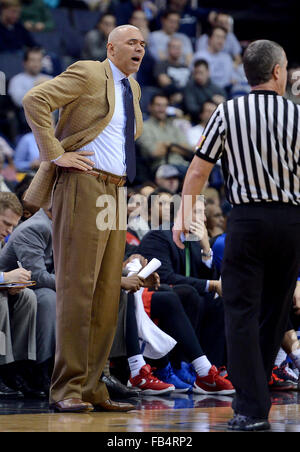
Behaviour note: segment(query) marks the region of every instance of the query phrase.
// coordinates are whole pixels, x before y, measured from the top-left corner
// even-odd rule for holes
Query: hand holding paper
[[[158,259],[154,258],[138,273],[139,277],[141,277],[145,279],[158,269],[161,265],[161,263]]]
[[[138,273],[139,278],[142,278],[144,282],[144,287],[149,288],[154,288],[156,291],[160,285],[160,280],[159,275],[154,271],[157,269],[161,266],[161,262],[157,259],[153,258],[151,261],[148,265],[141,270],[139,274]],[[142,275],[146,275],[148,274],[150,275],[145,277]]]
[[[159,276],[155,271],[161,266],[161,262],[155,258],[150,261],[145,267],[141,269],[142,265],[141,264],[140,259],[136,258],[127,263],[126,267],[129,271],[129,276],[135,273],[139,273],[137,275],[143,283],[143,287],[153,287],[156,289],[160,285],[160,281]]]

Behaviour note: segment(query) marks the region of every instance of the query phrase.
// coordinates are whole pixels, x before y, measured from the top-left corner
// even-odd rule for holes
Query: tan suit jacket
[[[109,123],[114,113],[115,99],[114,81],[108,58],[104,62],[94,61],[79,61],[70,66],[67,70],[55,78],[33,88],[24,97],[23,104],[27,120],[35,136],[40,153],[41,165],[28,190],[25,197],[26,201],[38,207],[49,208],[51,203],[51,195],[56,176],[56,165],[52,161],[65,152],[77,150],[95,139]],[[139,102],[141,95],[140,87],[134,79],[129,77],[133,94],[136,125],[135,140],[141,135],[143,122]],[[55,109],[60,109],[58,122],[55,131],[52,125],[51,114]]]

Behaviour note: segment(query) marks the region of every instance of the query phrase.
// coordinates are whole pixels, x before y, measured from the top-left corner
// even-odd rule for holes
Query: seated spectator
[[[50,31],[54,29],[55,25],[50,10],[46,5],[43,0],[22,0],[21,21],[26,29],[31,32],[35,32]]]
[[[209,66],[211,79],[213,83],[225,89],[231,87],[234,67],[232,58],[223,50],[224,48],[227,32],[223,27],[218,26],[211,29],[208,33],[208,42],[207,49],[198,51],[194,54],[193,61],[194,62],[199,59],[203,59],[207,61]]]
[[[167,0],[167,9],[176,12],[180,14],[180,23],[179,32],[184,34],[188,36],[194,45],[196,37],[200,34],[201,30],[201,21],[206,21],[209,16],[210,10],[211,9],[192,6],[190,0]]]
[[[159,360],[154,360],[155,368],[146,363],[139,344],[139,339],[134,307],[134,301],[132,296],[128,296],[126,323],[126,344],[130,375],[128,383],[129,387],[142,389],[142,395],[162,395],[170,392],[172,384],[174,392],[178,393],[215,394],[213,395],[234,394],[234,389],[229,381],[220,375],[220,370],[213,366],[202,349],[191,322],[185,310],[184,305],[191,300],[191,287],[181,285],[165,291],[145,291],[144,308],[151,319],[156,321],[161,329],[178,342],[170,353]],[[197,298],[197,293],[192,294]],[[181,300],[185,296],[184,302]],[[189,294],[190,298],[186,299]]]
[[[154,68],[154,74],[158,85],[169,98],[171,105],[176,105],[180,107],[182,103],[183,97],[182,93],[189,79],[190,74],[190,70],[187,65],[182,63],[182,43],[180,39],[176,38],[171,38],[168,43],[167,48],[167,60],[157,62]]]
[[[149,49],[146,44],[145,53],[143,59],[138,72],[133,75],[143,89],[142,90],[142,97],[144,101],[145,95],[147,98],[147,88],[151,86],[150,93],[156,86],[156,81],[153,73],[153,69],[155,65],[155,61]],[[135,9],[130,18],[129,23],[134,26],[140,29],[146,43],[147,44],[148,42],[150,31],[149,26],[149,22],[147,18],[146,13],[142,10]],[[140,106],[143,108],[143,105]]]
[[[195,61],[191,79],[188,83],[184,91],[184,95],[183,103],[185,112],[190,115],[193,123],[198,124],[199,120],[199,114],[205,102],[209,102],[211,101],[218,105],[226,100],[226,91],[214,83],[213,83],[210,77],[209,65],[206,60],[200,60]]]
[[[14,163],[17,171],[24,172],[37,171],[40,165],[40,161],[39,157],[40,157],[39,151],[36,143],[35,138],[32,132],[22,135],[22,137],[19,141],[15,151]]]
[[[206,230],[201,241],[193,241],[189,242],[189,253],[178,248],[173,241],[172,236],[172,213],[170,213],[173,195],[169,193],[169,213],[166,197],[168,193],[167,190],[164,199],[164,206],[159,210],[160,218],[160,227],[150,231],[145,235],[137,249],[136,252],[144,256],[149,261],[155,257],[161,261],[161,266],[157,271],[160,277],[161,283],[173,286],[181,284],[187,284],[196,289],[197,293],[203,299],[204,312],[202,318],[202,325],[199,340],[209,360],[218,366],[224,365],[225,361],[225,354],[224,312],[223,303],[221,297],[221,283],[215,277],[216,271],[213,265],[209,241]],[[156,222],[156,215],[151,209],[151,221],[153,216]],[[216,293],[220,296],[215,298]]]
[[[143,186],[139,191],[139,192],[130,197],[128,204],[128,232],[134,234],[139,241],[136,245],[140,244],[140,241],[150,230],[160,228],[161,220],[165,213],[168,215],[169,211],[169,197],[173,193],[166,188],[158,187],[152,190],[151,186],[145,188],[151,188],[151,191],[145,191]],[[171,167],[171,169],[176,170],[176,174],[178,174],[178,170],[170,165],[161,165],[164,167]],[[166,202],[167,211],[164,211],[164,199]]]
[[[187,137],[190,145],[193,146],[197,146],[202,135],[206,125],[217,107],[216,103],[210,100],[203,103],[199,112],[198,121],[197,125],[194,126],[190,128],[187,132]]]
[[[204,394],[230,394],[234,392],[232,385],[220,377],[220,373],[209,361],[202,349],[196,335],[196,325],[200,316],[200,305],[198,293],[192,288],[186,285],[182,285],[171,288],[166,286],[160,290],[159,277],[155,273],[145,280],[141,280],[136,274],[122,277],[122,285],[120,311],[117,334],[113,345],[111,354],[120,355],[120,349],[117,345],[118,341],[123,343],[123,351],[127,355],[130,371],[128,387],[141,389],[143,395],[162,395],[174,391],[180,393],[192,392]],[[138,327],[135,312],[135,302],[132,294],[142,287],[144,287],[142,298],[144,309],[148,316],[155,321],[162,330],[177,341],[175,348],[166,356],[154,362],[158,368],[154,374],[151,367],[144,359],[139,342]],[[143,257],[135,254],[129,259],[138,258],[143,261]],[[124,332],[124,316],[127,325]],[[213,390],[210,382],[215,386]],[[131,291],[128,295],[125,291]]]
[[[225,245],[226,233],[224,233],[220,235],[215,237],[210,240],[211,246],[213,253],[213,261],[218,273],[218,275],[221,275],[221,269],[224,252]]]
[[[4,138],[0,136],[0,192],[6,192],[13,191],[14,187],[15,175],[9,173],[14,173],[13,156],[14,151],[8,143]],[[6,167],[5,164],[9,164]]]
[[[129,23],[130,19],[135,11],[142,11],[145,13],[147,20],[152,21],[156,16],[158,9],[154,1],[148,0],[126,0],[121,2],[117,1],[111,3],[109,9],[116,17],[117,21],[117,25],[121,25]]]
[[[8,87],[8,92],[17,108],[22,108],[22,100],[26,93],[38,83],[39,83],[40,79],[43,81],[50,79],[51,77],[41,73],[42,69],[42,65],[43,53],[42,49],[38,47],[34,47],[29,49],[25,51],[23,61],[24,59],[24,71],[14,76],[10,81]]]
[[[206,226],[208,233],[209,238],[213,238],[224,233],[225,232],[224,227],[224,219],[222,211],[220,206],[214,203],[207,203],[205,210],[206,220]]]
[[[184,175],[188,166],[188,161],[182,155],[182,151],[175,145],[181,145],[185,150],[184,156],[192,158],[193,154],[188,144],[185,136],[173,123],[173,119],[167,117],[167,109],[169,104],[168,99],[164,94],[155,94],[152,98],[149,107],[150,116],[144,123],[143,133],[137,141],[142,154],[149,162],[153,170],[168,160],[168,163],[175,165],[179,169],[180,173]],[[174,143],[174,146],[170,146]]]
[[[155,174],[155,182],[159,188],[165,189],[169,190],[172,194],[174,194],[178,193],[180,186],[180,174],[178,170],[175,166],[167,164],[159,166]]]
[[[20,134],[25,134],[30,132],[30,128],[27,122],[22,103],[23,98],[27,92],[33,87],[46,81],[52,78],[52,77],[41,72],[42,68],[43,51],[39,47],[25,50],[24,57],[24,72],[15,75],[10,81],[8,87],[8,93],[15,107],[15,113],[18,120]]]
[[[233,20],[231,16],[225,13],[220,12],[218,13],[215,12],[212,16],[209,21],[212,27],[220,27],[227,31],[227,33],[223,51],[232,57],[233,62],[232,85],[230,90],[228,89],[229,96],[233,98],[247,95],[251,90],[247,80],[242,62],[242,54],[243,50],[241,45],[232,31]],[[209,46],[209,38],[208,34],[205,34],[198,39],[199,47],[196,47],[196,52],[203,50],[207,50]]]
[[[242,49],[240,44],[236,36],[232,31],[232,27],[233,19],[228,13],[218,12],[215,16],[212,25],[213,27],[220,26],[224,28],[227,32],[224,46],[223,51],[229,54],[232,58],[236,67],[242,62],[241,54]],[[196,44],[196,52],[204,50],[208,50],[208,44],[209,38],[207,34],[203,34],[197,39]]]
[[[37,301],[37,319],[36,330],[37,358],[36,373],[40,379],[40,385],[44,391],[49,391],[50,377],[49,372],[53,363],[52,361],[55,353],[55,332],[56,310],[56,291],[52,245],[52,224],[50,212],[40,209],[36,214],[21,224],[14,231],[11,235],[9,241],[3,249],[0,256],[0,268],[5,271],[10,271],[16,267],[18,261],[26,268],[30,271],[32,279],[37,282],[34,287],[34,291]]]
[[[167,49],[168,43],[170,39],[175,37],[179,39],[182,43],[182,54],[181,63],[188,65],[191,63],[193,52],[192,44],[190,40],[187,36],[182,33],[178,33],[177,31],[179,27],[180,19],[180,14],[175,12],[169,11],[165,11],[161,16],[161,29],[150,33],[149,40],[149,48],[155,60],[167,60]]]
[[[127,208],[128,216],[127,241],[128,244],[132,246],[130,252],[134,250],[133,246],[138,246],[141,240],[150,229],[148,221],[148,205],[147,203],[148,195],[144,195],[139,192],[131,196],[128,202]],[[133,237],[135,237],[136,241]]]
[[[202,191],[202,195],[205,197],[205,201],[208,205],[208,203],[218,205],[216,206],[220,206],[220,196],[218,191],[214,188],[208,186]]]
[[[113,29],[114,29],[116,25],[116,21],[115,16],[109,13],[104,13],[101,17],[97,25],[96,29],[89,31],[86,35],[84,39],[84,44],[82,52],[82,57],[83,59],[104,61],[106,58],[106,48],[108,36]]]
[[[27,288],[18,288],[0,289],[0,331],[5,338],[3,349],[0,353],[0,399],[5,398],[25,397],[36,398],[44,398],[46,394],[34,386],[28,377],[29,370],[32,370],[33,363],[36,359],[36,316],[37,306],[36,297],[33,291]],[[12,232],[13,228],[17,226],[22,214],[22,207],[16,196],[12,193],[0,193],[0,259],[2,254],[2,241]],[[4,283],[17,282],[23,282],[31,279],[31,272],[23,268],[18,268],[17,263],[10,271],[0,272],[0,282]]]
[[[173,217],[174,211],[174,206],[172,202],[175,197],[173,199],[173,195],[168,189],[159,187],[149,196],[147,200],[148,214],[148,218],[149,230],[160,230],[161,228],[165,229],[169,229]],[[181,199],[178,196],[177,199]]]
[[[146,13],[142,10],[138,10],[138,9],[133,11],[129,21],[130,24],[140,29],[146,42],[148,42],[149,35],[150,33],[149,24],[149,20],[146,15]]]
[[[18,0],[3,0],[0,5],[1,10],[0,15],[0,52],[12,52],[21,51],[27,47],[34,47],[36,44],[34,39],[31,35],[22,24],[19,20],[21,13],[21,8],[20,4]]]

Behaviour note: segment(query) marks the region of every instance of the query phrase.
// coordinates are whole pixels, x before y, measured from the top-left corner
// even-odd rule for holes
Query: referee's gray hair
[[[284,61],[285,52],[281,46],[275,42],[268,40],[258,40],[251,43],[246,50],[243,57],[243,62],[246,75],[250,86],[256,86],[267,82],[271,80],[274,68],[277,64],[282,65]]]

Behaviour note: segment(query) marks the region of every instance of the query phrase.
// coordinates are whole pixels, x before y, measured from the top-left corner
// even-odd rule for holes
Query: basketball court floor
[[[231,402],[231,397],[225,396],[209,396],[177,394],[165,397],[141,397],[127,400],[136,405],[136,410],[126,413],[116,413],[92,412],[88,414],[66,413],[55,413],[50,410],[46,401],[23,400],[14,400],[0,401],[0,432],[128,432],[136,433],[147,432],[176,432],[186,436],[190,432],[226,432],[227,421],[232,417]],[[272,432],[300,432],[300,392],[288,391],[290,392],[272,392],[272,407],[270,417]]]

